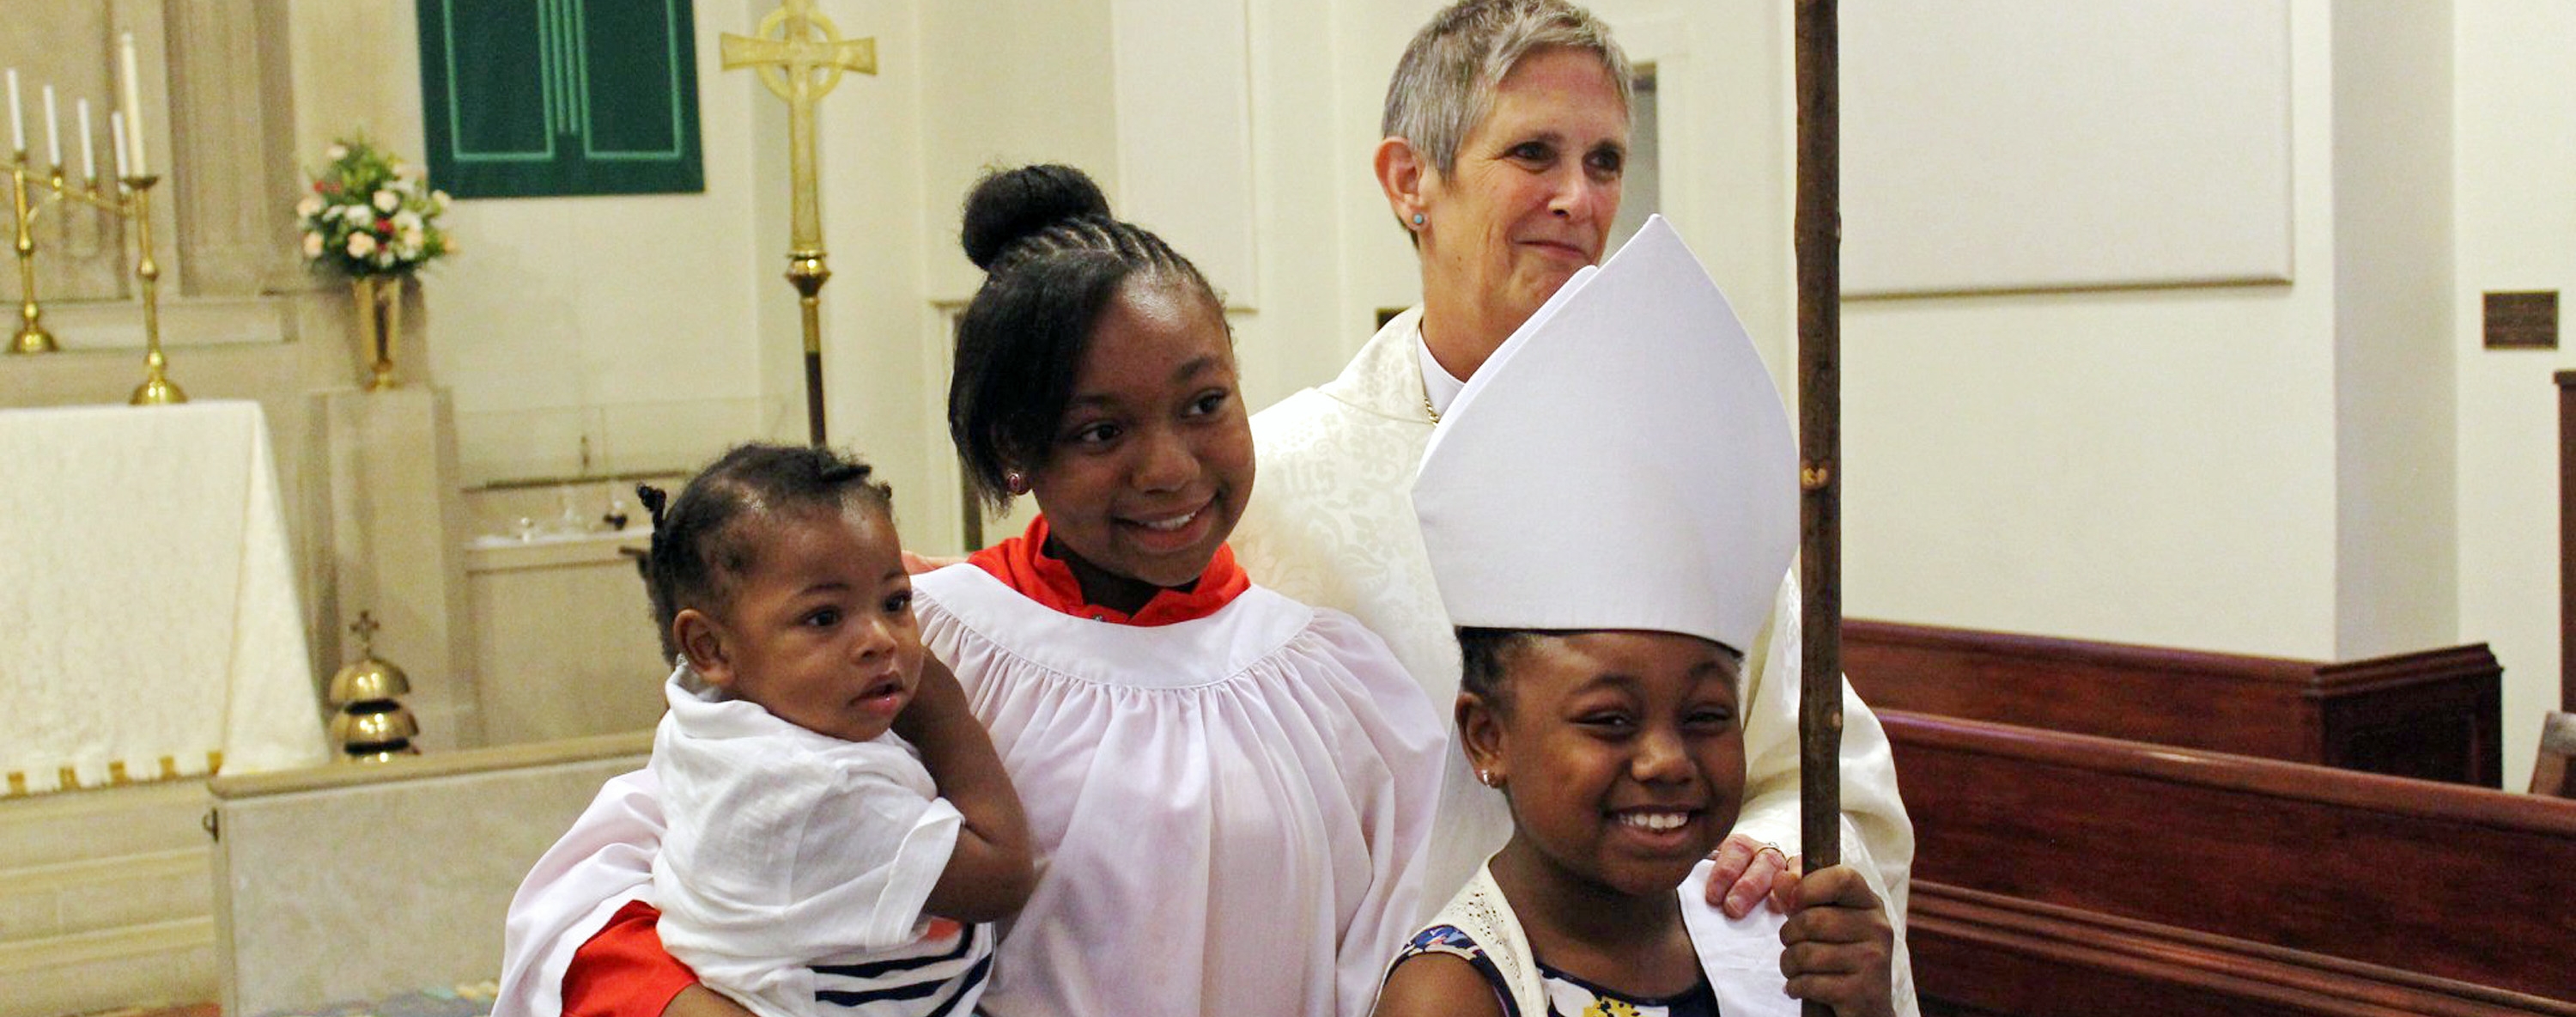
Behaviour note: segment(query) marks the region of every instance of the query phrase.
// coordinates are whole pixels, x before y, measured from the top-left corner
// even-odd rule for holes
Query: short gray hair
[[[1459,0],[1430,19],[1409,43],[1390,81],[1380,125],[1383,136],[1403,137],[1428,154],[1442,178],[1452,175],[1462,141],[1491,110],[1494,90],[1524,57],[1541,49],[1564,48],[1596,54],[1615,86],[1623,111],[1632,106],[1632,69],[1606,24],[1588,11],[1565,0]]]

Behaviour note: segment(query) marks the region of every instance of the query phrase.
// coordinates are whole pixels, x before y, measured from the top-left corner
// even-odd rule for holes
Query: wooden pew
[[[1881,710],[1918,840],[1908,938],[1927,1014],[2576,1014],[2576,802],[2014,726]]]
[[[1843,628],[1843,665],[1852,685],[1873,708],[1904,710],[2489,787],[2501,785],[2500,667],[2484,643],[2336,664],[1858,620]]]

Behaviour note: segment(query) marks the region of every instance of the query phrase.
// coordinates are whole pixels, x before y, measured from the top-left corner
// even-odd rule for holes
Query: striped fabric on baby
[[[936,922],[960,930],[949,936],[930,935],[898,951],[874,954],[864,963],[813,965],[818,1011],[862,1017],[963,1017],[971,1013],[989,974],[994,935],[990,925],[956,926],[941,919]]]

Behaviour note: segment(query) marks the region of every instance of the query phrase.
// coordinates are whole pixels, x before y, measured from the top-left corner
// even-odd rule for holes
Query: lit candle
[[[16,68],[8,68],[6,72],[6,78],[12,134],[13,150],[23,154],[27,148],[25,140],[18,74]]]
[[[49,162],[52,167],[58,168],[63,166],[54,89],[49,83],[42,88],[42,92]]]
[[[79,146],[82,157],[82,176],[85,181],[95,182],[96,178],[91,113],[86,97],[76,101],[76,108],[79,133]]]
[[[120,45],[123,74],[124,108],[131,173],[135,176],[148,175],[148,161],[145,155],[144,137],[145,131],[139,96],[139,76],[132,32],[121,33]]]
[[[121,111],[111,111],[109,130],[117,177],[122,179],[130,175],[129,170],[125,121]]]

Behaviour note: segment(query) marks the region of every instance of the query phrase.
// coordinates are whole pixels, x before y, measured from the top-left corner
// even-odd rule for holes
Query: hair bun
[[[1108,202],[1098,186],[1079,169],[1064,165],[1046,164],[986,173],[966,198],[960,241],[968,257],[979,268],[988,269],[1001,252],[1019,239],[1039,232],[1060,221],[1084,215],[1109,216]]]

